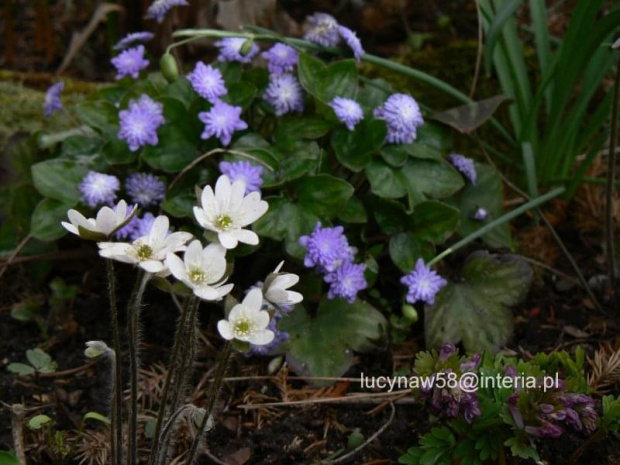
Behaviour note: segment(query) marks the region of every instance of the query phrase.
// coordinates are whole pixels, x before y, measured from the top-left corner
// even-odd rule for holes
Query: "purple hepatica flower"
[[[374,113],[375,117],[386,121],[388,132],[386,138],[386,142],[391,143],[412,143],[415,139],[417,135],[417,127],[421,126],[424,122],[419,106],[413,97],[407,94],[398,93],[390,96],[382,106],[375,108]]]
[[[154,222],[156,218],[152,213],[148,212],[139,219],[134,232],[131,238],[133,242],[141,237],[148,236],[150,233]]]
[[[128,109],[119,112],[120,128],[118,135],[119,139],[125,140],[128,144],[131,151],[136,151],[141,147],[147,145],[157,145],[158,141],[157,128],[164,123],[163,110],[163,104],[156,102],[146,95],[142,95],[140,99],[130,101]]]
[[[245,195],[247,195],[252,192],[259,192],[263,182],[262,177],[263,171],[263,167],[254,165],[251,163],[246,161],[232,162],[233,163],[222,161],[219,165],[220,173],[227,175],[233,183],[238,180],[243,180],[246,186]]]
[[[227,146],[231,143],[232,136],[235,131],[247,129],[247,123],[240,118],[242,108],[238,106],[233,106],[221,101],[216,101],[211,109],[207,112],[200,112],[198,116],[201,121],[205,124],[205,128],[201,136],[202,139],[207,139],[214,136],[218,137],[223,146]]]
[[[354,264],[350,261],[345,261],[335,270],[324,277],[325,282],[330,283],[331,285],[327,295],[329,299],[342,298],[350,303],[354,302],[359,291],[366,289],[368,285],[364,275],[366,265],[362,264]]]
[[[327,13],[320,13],[315,13],[308,17],[308,21],[310,25],[309,31],[305,34],[304,39],[305,39],[326,47],[339,45],[340,37],[338,28],[339,26],[335,18]]]
[[[155,35],[150,32],[136,32],[132,33],[129,33],[114,46],[114,50],[123,50],[138,42],[147,42],[153,39]]]
[[[46,92],[45,96],[44,107],[44,113],[45,117],[49,117],[56,111],[62,109],[62,103],[60,99],[60,95],[65,86],[64,82],[60,81],[50,86]]]
[[[408,286],[406,301],[410,303],[414,303],[421,300],[432,306],[436,295],[448,282],[429,267],[425,265],[424,261],[420,257],[417,261],[414,269],[400,280],[402,284]]]
[[[146,207],[150,205],[157,205],[165,198],[166,184],[155,176],[149,173],[133,173],[128,178],[125,185],[125,188],[130,199],[141,206]]]
[[[228,38],[224,38],[214,43],[220,50],[217,60],[221,62],[233,62],[235,61],[243,63],[249,63],[256,55],[260,51],[257,45],[253,43],[249,53],[242,55],[241,50],[244,44],[248,39],[241,37],[230,37]]]
[[[206,65],[202,62],[198,62],[195,67],[192,73],[188,74],[187,77],[195,91],[201,96],[207,100],[213,103],[228,92],[220,71],[210,65]]]
[[[470,219],[477,221],[484,221],[488,219],[489,215],[488,211],[481,207],[477,207],[475,211],[470,215],[469,214]]]
[[[117,71],[116,79],[119,80],[126,76],[130,76],[135,79],[139,77],[139,73],[149,65],[149,59],[144,58],[145,48],[143,45],[139,45],[139,46],[125,50],[111,60],[111,63],[116,67]]]
[[[338,26],[338,30],[340,35],[346,44],[350,47],[353,52],[355,59],[359,62],[362,56],[365,53],[360,41],[355,32],[348,28],[344,26]]]
[[[331,228],[322,228],[321,223],[318,221],[311,235],[300,237],[299,243],[307,249],[307,251],[304,261],[305,267],[317,267],[320,272],[327,273],[332,272],[344,262],[353,260],[353,250],[349,245],[342,226],[338,226]]]
[[[449,157],[452,163],[457,169],[460,172],[468,179],[469,179],[472,184],[476,183],[477,174],[473,160],[462,155],[458,154],[450,154]]]
[[[177,6],[187,6],[188,4],[187,0],[155,0],[149,7],[145,16],[149,19],[153,19],[160,23],[164,20],[164,18],[168,12],[173,8]]]
[[[267,66],[270,73],[277,75],[292,72],[298,63],[298,52],[294,48],[282,43],[277,43],[267,51],[263,52],[262,55],[268,62]]]
[[[291,111],[303,111],[304,105],[303,90],[296,77],[291,74],[284,74],[280,75],[271,75],[269,85],[264,94],[264,99],[273,106],[276,115],[280,116]]]
[[[351,132],[354,128],[364,117],[362,108],[355,100],[339,97],[335,97],[330,104],[339,120],[346,125],[346,126]]]
[[[90,171],[78,186],[78,189],[82,195],[82,200],[89,206],[93,208],[99,205],[110,205],[116,200],[116,193],[120,188],[120,180],[115,176],[97,172]]]
[[[558,398],[565,408],[566,414],[566,423],[574,429],[581,432],[584,429],[589,434],[593,432],[596,428],[596,422],[598,415],[594,407],[594,401],[591,397],[584,394],[567,394]]]
[[[467,423],[471,424],[474,418],[481,417],[482,413],[479,407],[479,400],[477,396],[473,393],[465,393],[460,400],[460,404],[463,414],[464,418]]]

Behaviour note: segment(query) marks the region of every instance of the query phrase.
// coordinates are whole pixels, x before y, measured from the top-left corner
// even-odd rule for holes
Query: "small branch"
[[[11,417],[12,431],[15,454],[21,465],[27,465],[24,443],[23,436],[24,422],[25,410],[23,404],[13,404],[11,407],[12,415]]]
[[[13,262],[21,251],[33,237],[29,233],[17,246],[11,255],[3,265],[2,269],[0,271],[0,279],[7,269]]]
[[[221,153],[228,153],[242,157],[247,158],[256,162],[266,167],[268,170],[273,172],[273,168],[263,161],[249,154],[239,151],[227,149],[217,148],[206,153],[200,156],[193,161],[182,170],[178,174],[168,186],[169,192],[183,176],[189,171],[204,160],[208,158],[213,155]]]
[[[410,389],[396,391],[391,392],[356,394],[348,396],[325,398],[316,398],[303,400],[282,402],[276,402],[256,404],[248,404],[236,406],[240,409],[247,410],[258,409],[268,407],[287,407],[303,405],[330,403],[340,403],[357,402],[375,399],[380,399],[382,403],[388,398],[394,397],[396,400],[411,393]]]
[[[371,436],[362,444],[348,453],[338,459],[324,462],[323,463],[331,465],[341,463],[343,463],[347,461],[367,446],[384,432],[392,422],[395,416],[396,409],[392,403],[390,403],[391,409],[391,413],[389,418],[385,424]]]

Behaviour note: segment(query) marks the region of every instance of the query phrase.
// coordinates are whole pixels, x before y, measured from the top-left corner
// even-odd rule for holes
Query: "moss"
[[[43,116],[43,111],[45,91],[50,84],[59,79],[50,75],[44,74],[35,74],[15,73],[7,71],[0,71],[0,147],[4,146],[7,139],[17,132],[27,132],[31,133],[41,130],[52,132],[63,130],[75,126],[75,122],[64,112],[57,112],[46,120]],[[66,86],[61,97],[64,105],[69,108],[73,105],[84,101],[87,95],[102,85],[64,79]]]

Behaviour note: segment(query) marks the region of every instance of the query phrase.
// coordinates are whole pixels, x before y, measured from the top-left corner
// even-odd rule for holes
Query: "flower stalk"
[[[199,445],[200,443],[209,419],[211,415],[221,388],[222,384],[232,352],[232,342],[227,342],[225,345],[218,361],[218,367],[212,384],[209,393],[208,403],[203,417],[193,441],[191,448],[186,461],[186,465],[192,465]]]
[[[128,461],[129,465],[137,465],[137,415],[138,403],[137,399],[139,359],[139,324],[142,299],[146,286],[151,274],[139,269],[135,286],[130,300],[128,309],[129,333],[128,337],[129,343],[130,394],[129,429],[129,440]]]
[[[118,464],[123,463],[123,431],[122,408],[123,395],[122,390],[122,369],[120,360],[122,360],[121,351],[120,328],[116,295],[116,282],[113,261],[106,258],[106,264],[108,281],[109,299],[113,338],[113,349],[115,357],[114,368],[113,393],[111,415],[112,419],[111,430],[112,435],[111,446],[111,455]]]

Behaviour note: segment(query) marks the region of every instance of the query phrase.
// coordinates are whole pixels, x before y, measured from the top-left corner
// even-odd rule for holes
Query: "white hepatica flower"
[[[126,263],[136,264],[149,273],[161,273],[167,270],[163,262],[169,253],[185,250],[185,243],[189,241],[193,236],[189,233],[185,232],[176,232],[169,234],[169,220],[166,216],[162,215],[156,218],[149,234],[139,238],[132,243],[125,243],[103,242],[98,244],[100,249],[99,254],[103,257],[112,259]]]
[[[231,310],[227,319],[220,320],[217,327],[220,334],[226,340],[236,340],[246,342],[257,345],[266,345],[273,341],[275,335],[273,331],[267,329],[270,321],[269,313],[261,309],[263,300],[262,291],[258,288],[253,288],[248,293],[241,303],[234,306]]]
[[[286,290],[299,282],[299,276],[291,273],[281,273],[279,272],[285,262],[283,260],[273,272],[265,280],[263,288],[264,294],[264,298],[268,301],[279,306],[288,306],[296,304],[303,300],[302,293]]]
[[[223,279],[226,269],[226,249],[219,244],[215,243],[203,248],[199,240],[193,240],[185,251],[183,260],[173,253],[167,254],[166,265],[174,277],[192,289],[194,294],[204,300],[219,300],[233,289],[233,284],[223,284]]]
[[[262,216],[268,210],[268,203],[262,200],[259,192],[253,192],[245,196],[245,184],[242,180],[238,180],[231,184],[230,179],[224,175],[218,178],[214,192],[210,186],[204,187],[201,197],[201,207],[194,207],[194,214],[198,222],[203,228],[217,233],[219,242],[227,249],[235,248],[239,242],[255,245],[260,241],[257,234],[250,230],[242,228],[252,223]]]
[[[72,233],[86,239],[99,240],[104,240],[123,227],[134,217],[138,205],[134,205],[131,211],[127,214],[128,206],[124,200],[121,200],[114,209],[107,206],[102,207],[98,212],[95,218],[87,218],[72,208],[66,213],[70,222],[61,222],[62,226]]]

